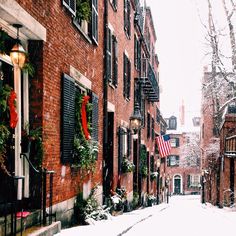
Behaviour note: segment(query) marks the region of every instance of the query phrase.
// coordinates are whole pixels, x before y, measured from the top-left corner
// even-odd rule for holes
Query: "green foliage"
[[[81,109],[83,97],[84,95],[78,92],[76,93],[75,106],[75,117],[76,123],[75,127],[74,148],[74,166],[77,166],[84,170],[90,171],[94,171],[97,157],[98,149],[98,142],[93,140],[87,140],[84,135],[81,122]],[[86,106],[87,118],[88,129],[90,133],[92,131],[91,126],[91,122],[92,104],[88,102]]]
[[[77,217],[77,221],[79,221],[79,223],[85,224],[87,219],[91,218],[97,221],[98,220],[107,219],[108,217],[108,210],[109,209],[105,210],[99,205],[97,200],[95,197],[95,192],[97,188],[95,186],[91,191],[91,192],[88,198],[87,199],[83,199],[83,193],[81,192],[78,193],[75,203],[75,216]]]
[[[133,199],[132,204],[134,209],[138,207],[139,203],[139,193],[135,191],[133,193]]]
[[[147,155],[146,148],[143,144],[141,147],[140,154],[140,172],[142,176],[143,177],[147,177],[148,173],[147,162]]]
[[[6,54],[6,49],[7,51],[6,44],[6,40],[10,39],[9,38],[8,34],[3,30],[2,29],[1,27],[0,29],[0,53],[2,54]]]
[[[153,172],[151,173],[150,174],[150,180],[152,181],[156,180],[158,176],[158,172]]]
[[[8,102],[8,98],[12,89],[10,86],[6,85],[2,86],[0,86],[0,169],[2,169],[5,173],[9,174],[5,165],[6,153],[6,145],[8,140],[10,136],[10,128],[9,123],[7,118],[9,118],[9,113]]]
[[[23,69],[22,67],[23,72],[28,72],[28,75],[32,77],[34,77],[35,73],[35,69],[32,63],[30,62],[26,62],[23,67]]]
[[[22,152],[30,152],[31,160],[33,163],[37,168],[42,166],[43,153],[42,134],[42,128],[40,127],[34,129],[29,127],[28,123],[22,131],[21,142]],[[29,144],[30,142],[30,146]]]
[[[90,1],[88,0],[77,0],[76,3],[76,18],[80,20],[85,20],[89,22],[91,18],[91,8]]]
[[[122,163],[122,172],[125,173],[131,172],[134,171],[135,166],[132,161],[128,160],[128,158],[126,157],[124,157]]]

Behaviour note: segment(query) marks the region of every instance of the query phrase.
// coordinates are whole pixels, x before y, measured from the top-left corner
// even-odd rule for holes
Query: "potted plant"
[[[141,166],[141,170],[140,173],[141,171],[141,175],[144,179],[145,178],[148,176],[148,170],[147,166]]]
[[[158,172],[151,172],[150,175],[150,180],[152,181],[156,180],[158,176]]]
[[[153,194],[148,194],[147,197],[147,202],[148,206],[153,206],[154,202],[155,204],[156,198]]]
[[[132,161],[130,161],[125,155],[122,162],[122,172],[124,173],[128,173],[133,171],[135,167],[135,166]]]

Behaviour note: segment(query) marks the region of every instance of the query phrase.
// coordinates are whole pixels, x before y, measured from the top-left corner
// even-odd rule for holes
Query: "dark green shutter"
[[[92,93],[92,138],[94,141],[98,141],[98,117],[99,119],[98,114],[99,114],[98,107],[98,96],[94,93]]]
[[[179,156],[174,157],[176,158],[176,165],[179,166]]]
[[[117,42],[117,38],[113,35],[112,34],[113,54],[113,84],[116,88],[117,87],[118,81],[118,53]]]
[[[126,99],[127,94],[126,89],[127,91],[127,58],[124,52],[123,57],[123,95]]]
[[[121,164],[123,160],[123,139],[125,134],[124,131],[120,126],[118,129],[118,172],[120,175],[121,171]]]
[[[190,188],[191,180],[191,176],[189,174],[187,177],[187,187]]]
[[[74,137],[75,115],[75,83],[74,79],[69,76],[65,74],[64,73],[62,80],[62,128],[61,132],[62,136],[61,143],[62,152],[61,153],[61,159],[63,163],[66,163],[71,161],[72,160],[73,148]]]
[[[127,157],[130,157],[131,153],[132,145],[132,139],[131,135],[132,137],[131,131],[129,128],[127,131]]]
[[[92,0],[92,38],[97,45],[98,43],[98,0]]]
[[[127,33],[130,38],[131,35],[131,7],[130,2],[131,1],[127,0]]]
[[[111,30],[107,27],[106,37],[107,41],[107,46],[106,55],[107,53],[106,60],[107,73],[108,81],[110,82],[112,81],[111,64],[111,59],[112,47]]]
[[[148,112],[147,117],[147,138],[150,138],[150,115]]]
[[[129,59],[127,57],[127,98],[130,99],[130,92],[131,78],[131,63]]]
[[[76,0],[63,0],[62,2],[65,7],[75,16],[76,14]]]
[[[176,147],[179,147],[179,138],[176,138]]]

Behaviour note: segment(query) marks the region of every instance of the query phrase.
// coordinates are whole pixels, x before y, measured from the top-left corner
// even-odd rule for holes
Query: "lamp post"
[[[10,57],[12,62],[14,66],[20,66],[18,67],[23,68],[26,58],[26,53],[23,47],[20,42],[19,35],[19,29],[23,26],[19,24],[13,24],[12,26],[16,28],[17,30],[17,34],[16,43],[13,47],[10,52]]]
[[[135,135],[141,127],[142,117],[140,112],[139,105],[138,103],[135,103],[133,114],[130,117],[130,127],[133,131]]]
[[[157,159],[156,163],[157,169],[157,174],[158,172],[157,179],[157,204],[159,204],[159,187],[160,173],[160,166],[161,164],[160,159]]]
[[[166,180],[167,188],[167,205],[169,202],[169,188],[170,178],[169,173]]]
[[[201,203],[204,204],[205,202],[205,172],[206,171],[202,170],[201,175],[201,184],[202,188]]]

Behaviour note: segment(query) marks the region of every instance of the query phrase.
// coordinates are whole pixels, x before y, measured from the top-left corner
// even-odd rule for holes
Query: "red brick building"
[[[200,164],[199,133],[199,126],[200,122],[198,120],[195,131],[188,132],[184,131],[184,127],[177,127],[177,118],[173,116],[168,119],[169,127],[166,133],[170,135],[171,152],[167,158],[166,176],[165,180],[170,194],[200,194],[200,179],[201,175]],[[197,116],[194,120],[195,121],[200,119]]]
[[[158,180],[150,181],[150,173],[158,170],[157,163],[158,155],[155,149],[155,137],[161,133],[161,122],[163,126],[159,109],[158,60],[155,50],[156,36],[150,8],[141,6],[138,1],[90,1],[90,13],[86,14],[80,11],[81,7],[73,1],[65,0],[61,1],[33,2],[17,0],[7,0],[0,3],[0,17],[1,37],[4,41],[4,46],[0,51],[0,70],[1,74],[0,88],[7,92],[7,84],[15,91],[17,96],[15,109],[18,116],[18,121],[13,128],[9,127],[9,114],[14,115],[14,110],[4,110],[1,106],[1,124],[11,132],[6,142],[6,150],[3,157],[8,158],[4,163],[11,176],[24,176],[24,181],[15,179],[18,188],[10,184],[9,177],[3,170],[1,174],[1,188],[5,188],[10,193],[13,187],[17,194],[17,198],[27,211],[32,211],[41,207],[41,186],[44,186],[44,207],[53,205],[53,210],[57,215],[57,219],[62,221],[63,226],[71,223],[75,198],[78,193],[82,191],[84,199],[88,196],[94,186],[98,186],[97,197],[100,203],[105,202],[111,191],[119,187],[125,187],[128,201],[132,202],[134,190],[145,204],[147,193],[157,195],[159,187]],[[35,73],[23,69],[17,65],[13,65],[9,55],[17,36],[17,31],[13,24],[22,25],[19,29],[19,38],[28,55],[28,60],[33,66]],[[142,129],[138,130],[136,135],[130,127],[130,118],[137,102],[141,111],[142,119]],[[95,142],[99,150],[95,160],[93,155],[90,162],[83,158],[81,147],[90,146]],[[122,173],[122,165],[124,157],[135,164],[135,170],[130,173]],[[26,136],[31,138],[31,147],[23,151],[23,140]],[[0,197],[1,204],[5,204],[12,196],[1,192]],[[37,130],[37,141],[42,141],[42,150],[37,146],[34,135]],[[27,156],[36,169],[43,170],[38,173],[28,164]],[[144,162],[140,161],[141,150],[145,150],[145,157]],[[144,176],[141,171],[144,166],[146,171]],[[92,109],[87,106],[87,102],[92,105]],[[41,184],[42,178],[47,186]],[[6,97],[0,98],[6,102]]]
[[[22,131],[28,123],[31,130],[40,127],[43,146],[42,166],[50,171],[54,171],[53,182],[53,193],[46,195],[47,206],[49,202],[49,196],[52,196],[53,211],[57,212],[57,219],[67,224],[73,213],[74,200],[79,191],[83,191],[84,196],[88,195],[92,187],[97,182],[100,196],[98,197],[102,202],[102,166],[103,152],[102,148],[103,138],[103,118],[101,114],[103,109],[104,46],[104,8],[102,0],[91,5],[91,25],[85,21],[75,17],[79,10],[74,1],[60,1],[34,2],[9,0],[0,3],[1,15],[1,28],[10,38],[6,41],[6,51],[1,56],[2,69],[3,73],[2,85],[10,84],[17,94],[17,104],[18,122],[15,129],[10,131],[13,139],[14,152],[10,149],[11,145],[7,147],[7,153],[12,159],[11,163],[6,161],[8,169],[12,175],[25,176],[23,199],[29,204],[24,207],[30,210],[35,209],[37,200],[42,201],[35,197],[40,190],[35,190],[36,182],[41,179],[32,170],[24,159],[20,158],[22,138]],[[90,95],[90,101],[93,105],[91,125],[93,129],[90,133],[93,140],[98,141],[99,147],[94,174],[89,173],[82,177],[80,169],[75,169],[71,164],[79,164],[72,154],[75,130],[74,132],[76,104],[76,98],[77,94]],[[16,29],[11,25],[16,23],[21,25],[19,37],[24,47],[29,52],[29,61],[34,65],[35,73],[31,76],[17,66],[13,67],[8,53],[12,47],[11,43],[16,37]],[[22,199],[21,183],[19,180],[18,199]],[[3,202],[10,196],[3,195]],[[34,157],[30,154],[30,159],[34,162]],[[14,70],[14,74],[10,72],[12,67]],[[49,190],[49,175],[47,182]],[[4,186],[9,189],[13,186]]]

